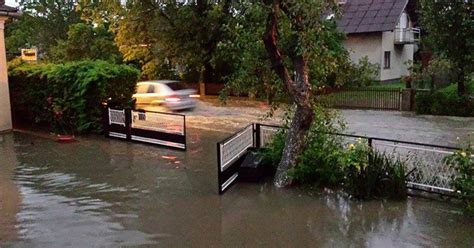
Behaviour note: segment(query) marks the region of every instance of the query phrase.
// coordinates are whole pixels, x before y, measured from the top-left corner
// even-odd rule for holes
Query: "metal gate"
[[[239,131],[233,135],[217,143],[217,153],[218,159],[217,163],[218,167],[218,188],[219,194],[223,193],[234,183],[235,183],[238,177],[238,171],[240,163],[248,148],[255,146],[255,129],[253,124],[252,124]]]
[[[159,112],[139,110],[107,108],[104,117],[104,132],[107,137],[111,137],[125,139],[131,141],[141,142],[153,144],[180,149],[186,150],[186,119],[185,115],[170,113]]]
[[[362,88],[355,88],[353,89],[339,89],[334,91],[329,94],[319,96],[330,106],[336,108],[363,109],[386,110],[401,110],[401,89],[384,89]]]

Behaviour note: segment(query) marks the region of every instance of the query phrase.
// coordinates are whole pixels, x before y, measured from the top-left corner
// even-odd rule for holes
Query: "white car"
[[[196,94],[197,90],[186,88],[184,82],[167,80],[156,80],[154,81],[146,81],[137,83],[136,94],[132,95],[135,100],[136,98],[136,105],[140,107],[145,106],[162,106],[173,111],[195,108],[197,104],[196,98],[200,96]]]

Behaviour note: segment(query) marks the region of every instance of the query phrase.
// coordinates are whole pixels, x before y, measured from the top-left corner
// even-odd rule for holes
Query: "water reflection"
[[[470,247],[474,242],[472,221],[466,221],[454,207],[443,203],[420,199],[410,199],[406,202],[375,201],[363,202],[348,201],[346,197],[338,193],[305,190],[301,189],[277,190],[269,182],[262,184],[238,184],[221,197],[217,195],[215,142],[225,135],[191,129],[188,152],[183,152],[92,136],[81,139],[78,143],[63,145],[22,134],[6,135],[10,143],[0,142],[0,187],[0,205],[3,209],[8,199],[9,211],[0,211],[0,241],[13,246],[61,247],[68,246],[78,247],[153,246],[227,247],[244,246],[340,247],[443,246],[456,245]]]
[[[17,238],[17,231],[15,227],[16,223],[16,215],[20,210],[20,204],[21,200],[20,193],[17,186],[12,179],[13,179],[15,170],[17,163],[16,155],[14,150],[13,137],[12,135],[4,135],[0,134],[0,242],[5,241],[13,240]]]

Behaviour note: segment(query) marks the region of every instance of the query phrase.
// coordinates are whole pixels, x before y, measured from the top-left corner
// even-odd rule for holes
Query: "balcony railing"
[[[394,43],[397,44],[410,44],[417,43],[420,39],[420,29],[418,28],[397,28],[393,31],[395,32],[394,39]]]

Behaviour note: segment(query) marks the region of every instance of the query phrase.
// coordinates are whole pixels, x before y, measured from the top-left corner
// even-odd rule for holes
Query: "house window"
[[[391,59],[391,52],[389,51],[385,51],[384,54],[384,69],[390,69]]]

